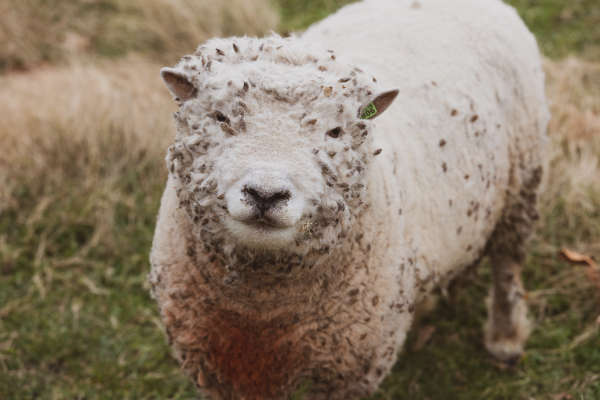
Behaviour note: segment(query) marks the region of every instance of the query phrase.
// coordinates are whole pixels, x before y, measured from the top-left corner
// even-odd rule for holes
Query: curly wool
[[[312,233],[313,243],[307,246],[303,231],[298,233],[296,254],[303,255],[305,264],[309,252],[325,253],[338,243],[339,235],[346,235],[353,219],[364,207],[364,193],[363,174],[372,155],[366,153],[362,146],[368,138],[368,124],[357,119],[359,108],[371,98],[376,88],[373,77],[368,77],[362,70],[337,62],[332,51],[308,51],[296,38],[285,39],[274,36],[266,39],[240,38],[232,40],[214,39],[201,46],[194,55],[184,57],[176,68],[185,72],[201,95],[183,104],[176,114],[178,126],[176,141],[169,149],[167,160],[169,171],[176,176],[180,185],[178,192],[180,203],[200,228],[198,233],[205,243],[212,243],[218,252],[227,254],[229,265],[239,265],[235,256],[244,249],[220,248],[220,239],[227,234],[218,218],[225,211],[225,202],[216,177],[222,177],[228,173],[214,164],[215,160],[223,157],[231,142],[235,141],[249,129],[260,130],[262,124],[271,125],[275,119],[274,110],[262,110],[260,101],[267,97],[287,105],[299,105],[300,110],[314,110],[298,114],[297,110],[290,115],[304,130],[304,135],[313,135],[317,132],[337,128],[345,140],[329,140],[325,147],[314,148],[311,155],[325,176],[328,189],[318,192],[307,186],[303,189],[310,194],[310,201],[321,210],[305,218],[304,224]],[[314,234],[316,225],[327,228],[319,235]],[[278,85],[278,76],[286,80],[286,86]],[[260,113],[262,118],[253,118],[251,128],[249,117]],[[290,264],[287,257],[283,263]]]
[[[505,248],[502,243],[513,243],[512,221],[520,221],[524,233],[533,214],[536,188],[543,162],[542,151],[548,114],[543,91],[543,75],[535,41],[511,8],[495,0],[422,1],[372,0],[351,5],[309,29],[302,37],[235,38],[211,40],[174,67],[194,85],[192,99],[178,99],[181,107],[175,116],[177,135],[167,154],[169,180],[163,197],[151,255],[152,269],[150,279],[170,341],[181,364],[201,390],[215,398],[278,399],[287,397],[303,380],[311,379],[311,398],[355,398],[373,392],[394,363],[412,321],[415,304],[492,249]],[[238,242],[224,223],[228,213],[225,192],[247,169],[269,162],[282,167],[308,201],[292,246],[267,251]],[[359,119],[361,109],[383,89],[400,89],[397,101],[377,121]]]

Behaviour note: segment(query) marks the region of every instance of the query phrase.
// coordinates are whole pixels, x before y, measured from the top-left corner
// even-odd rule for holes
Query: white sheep
[[[169,339],[183,368],[203,392],[215,399],[285,399],[301,382],[310,381],[310,399],[350,399],[372,393],[392,367],[412,322],[415,308],[426,296],[487,253],[491,258],[494,279],[484,342],[491,354],[508,363],[519,358],[529,332],[520,274],[525,242],[536,214],[535,199],[543,165],[543,151],[548,114],[539,55],[535,40],[513,10],[498,0],[372,0],[353,4],[310,28],[302,37],[232,38],[211,40],[173,67],[160,72],[180,106],[175,116],[177,135],[167,157],[169,177],[162,201],[151,256],[151,283]]]

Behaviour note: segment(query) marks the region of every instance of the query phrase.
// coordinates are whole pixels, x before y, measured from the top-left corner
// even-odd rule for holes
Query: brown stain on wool
[[[247,400],[255,400],[278,397],[282,388],[287,387],[290,379],[298,374],[298,369],[304,358],[303,353],[298,347],[292,323],[289,318],[280,318],[268,321],[259,321],[250,319],[236,313],[222,312],[215,315],[208,325],[211,329],[207,336],[208,352],[208,357],[215,368],[214,372],[222,387],[229,387],[232,392]]]

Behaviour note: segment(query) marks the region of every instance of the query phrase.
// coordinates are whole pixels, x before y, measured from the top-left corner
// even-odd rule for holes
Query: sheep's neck
[[[295,325],[295,319],[287,314],[268,321],[263,321],[242,317],[237,314],[222,311],[212,314],[209,320],[211,328],[208,332],[208,353],[213,364],[213,378],[220,382],[227,382],[228,390],[240,394],[246,399],[261,399],[277,397],[281,388],[289,386],[298,372],[304,365],[306,356],[298,344],[304,330]]]
[[[340,249],[323,259],[329,268],[310,272],[314,275],[309,278],[308,274],[293,275],[287,279],[280,279],[269,286],[258,285],[252,280],[217,289],[213,284],[206,282],[211,289],[211,303],[204,303],[198,314],[203,315],[203,331],[206,335],[205,350],[212,364],[203,371],[210,386],[222,391],[223,399],[234,392],[244,399],[263,399],[280,397],[282,388],[290,389],[303,378],[305,373],[313,369],[314,355],[306,345],[307,337],[321,329],[324,322],[333,320],[339,301],[346,300],[346,293],[352,292],[350,279],[358,265],[365,266],[368,250],[357,256],[356,248],[350,251]],[[206,268],[212,272],[211,279],[221,279],[223,268],[215,263]]]
[[[343,246],[322,257],[322,264],[311,269],[295,271],[285,278],[280,276],[264,285],[260,269],[255,276],[242,277],[236,282],[226,282],[227,270],[218,258],[198,252],[187,252],[191,263],[173,268],[182,268],[181,275],[172,271],[171,276],[179,276],[181,280],[170,285],[179,289],[172,292],[163,312],[166,316],[169,335],[178,345],[182,362],[200,385],[219,392],[222,398],[231,398],[232,392],[245,399],[261,399],[282,397],[281,390],[289,390],[314,370],[319,359],[307,343],[315,343],[317,333],[326,330],[342,309],[359,320],[361,324],[369,323],[363,310],[354,311],[354,303],[360,308],[359,294],[360,282],[369,273],[370,242],[372,238],[366,233]],[[323,343],[322,351],[331,351],[329,343]]]
[[[325,255],[318,255],[315,261],[308,261],[302,265],[297,258],[292,257],[289,267],[281,260],[275,264],[270,264],[267,258],[246,259],[244,266],[231,265],[231,260],[225,261],[223,257],[208,255],[199,251],[189,254],[196,269],[215,296],[215,304],[224,304],[240,312],[267,314],[277,308],[310,303],[320,297],[326,298],[331,293],[339,292],[347,283],[348,278],[354,274],[353,269],[361,268],[368,264],[370,248],[369,238],[363,235],[358,239],[349,240]]]

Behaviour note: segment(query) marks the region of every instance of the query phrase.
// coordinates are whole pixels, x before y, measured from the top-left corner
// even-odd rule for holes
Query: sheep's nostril
[[[264,212],[283,203],[291,198],[291,194],[289,190],[265,190],[250,186],[245,186],[242,191],[246,198],[251,203],[262,212]]]

